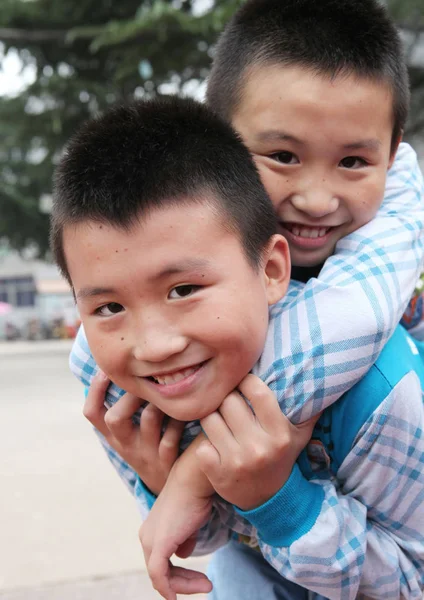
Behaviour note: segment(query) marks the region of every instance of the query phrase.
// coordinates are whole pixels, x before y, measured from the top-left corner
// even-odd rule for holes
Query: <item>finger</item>
[[[235,439],[240,441],[253,435],[252,428],[256,423],[256,419],[254,414],[249,406],[239,392],[235,391],[228,395],[218,409],[230,431],[231,431]]]
[[[282,420],[288,420],[282,412],[275,395],[265,383],[258,377],[251,374],[248,374],[237,387],[243,395],[248,399],[252,407],[258,422],[266,431],[273,431],[281,425]]]
[[[106,391],[110,383],[109,378],[100,370],[92,380],[83,408],[83,414],[88,421],[106,437],[109,435],[109,431],[105,423],[105,416],[107,412],[107,409],[104,404]]]
[[[172,564],[169,559],[152,552],[147,565],[148,572],[153,586],[156,591],[168,600],[177,600],[175,591],[171,587],[170,579]]]
[[[201,469],[210,480],[214,479],[221,466],[221,458],[219,453],[217,449],[211,444],[209,440],[204,440],[199,446],[196,451],[196,455],[199,462],[199,466]]]
[[[185,423],[174,419],[170,419],[167,425],[164,433],[160,441],[159,450],[159,457],[162,463],[168,467],[171,467],[177,458],[179,453],[180,443],[183,432],[184,431]]]
[[[222,416],[217,410],[203,418],[200,422],[203,429],[208,438],[209,442],[213,445],[220,455],[234,452],[238,448],[238,444]]]
[[[170,584],[174,592],[178,594],[187,594],[187,595],[199,593],[208,594],[212,589],[212,584],[205,574],[180,567],[172,567],[170,578]]]
[[[134,434],[136,427],[132,419],[133,415],[140,407],[144,401],[132,394],[126,393],[106,412],[104,419],[108,428],[113,434],[115,438],[121,442],[125,442]]]
[[[147,404],[142,412],[140,422],[140,430],[142,438],[146,444],[150,445],[156,448],[158,448],[160,441],[163,421],[165,416],[163,412],[153,404]]]

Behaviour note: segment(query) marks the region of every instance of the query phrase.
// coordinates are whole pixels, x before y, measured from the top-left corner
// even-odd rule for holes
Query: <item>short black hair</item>
[[[53,255],[62,273],[72,285],[63,248],[63,228],[88,221],[101,222],[119,228],[128,229],[152,210],[181,202],[213,202],[226,227],[238,235],[247,259],[255,269],[260,264],[264,248],[277,229],[277,223],[271,202],[262,184],[249,152],[231,126],[217,116],[207,107],[191,99],[170,97],[130,103],[111,108],[101,116],[87,122],[69,143],[55,173],[50,239]]]
[[[297,66],[334,79],[338,75],[353,75],[386,84],[392,90],[393,112],[392,151],[402,134],[408,113],[410,92],[407,67],[399,34],[385,7],[377,0],[248,0],[229,22],[218,42],[207,88],[207,103],[218,114],[230,122],[242,99],[245,80],[251,68],[272,65]]]

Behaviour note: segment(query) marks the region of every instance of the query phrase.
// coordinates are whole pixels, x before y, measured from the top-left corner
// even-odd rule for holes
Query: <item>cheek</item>
[[[246,375],[259,358],[262,353],[265,342],[268,324],[268,307],[266,303],[262,305],[258,303],[252,310],[240,311],[237,321],[233,324],[231,333],[235,352],[230,353],[230,360],[243,366]]]
[[[352,202],[351,211],[352,215],[357,226],[361,226],[372,220],[375,216],[382,203],[384,194],[384,183],[382,186],[381,182],[372,183],[361,189],[360,193],[355,201]]]
[[[295,188],[295,184],[292,177],[291,179],[287,174],[275,172],[270,169],[263,168],[262,175],[260,171],[262,182],[273,205],[277,213],[283,205],[285,207],[286,202],[294,192]]]
[[[225,356],[224,360],[228,360],[235,363],[240,362],[244,364],[253,360],[253,364],[260,355],[262,351],[265,339],[267,327],[267,320],[268,312],[265,316],[262,309],[252,312],[243,310],[240,306],[237,311],[230,315],[222,315],[216,319],[212,326],[208,331],[204,338],[208,340],[208,344],[211,348],[215,348],[216,352]]]
[[[125,353],[121,343],[117,341],[121,338],[116,338],[110,334],[106,335],[102,332],[97,331],[85,326],[85,330],[88,343],[94,358],[97,364],[103,372],[111,378],[115,380],[117,375],[122,371]]]
[[[281,175],[278,175],[264,165],[257,161],[256,163],[258,168],[260,177],[263,184],[275,208],[280,204],[281,198],[284,194],[284,185],[282,184],[282,180]]]

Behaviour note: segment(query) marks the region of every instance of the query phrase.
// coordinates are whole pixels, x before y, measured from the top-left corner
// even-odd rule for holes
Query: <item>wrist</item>
[[[241,511],[249,512],[261,507],[277,495],[284,486],[290,477],[290,472],[286,477],[280,476],[275,482],[271,480],[270,476],[266,482],[266,485],[254,485],[248,491],[244,490],[244,492],[237,502],[233,501],[229,498],[224,498]]]
[[[177,481],[179,485],[188,487],[197,498],[205,498],[214,495],[215,491],[210,482],[199,466],[197,460],[191,460],[196,458],[194,455],[189,457],[184,454],[175,462],[171,472],[172,476]]]
[[[143,464],[144,468],[137,468],[133,467],[139,479],[143,484],[144,487],[152,494],[157,497],[160,493],[165,485],[166,481],[163,476],[158,473],[159,469],[155,472],[151,472],[151,469],[147,468]]]
[[[275,547],[287,547],[304,535],[313,527],[321,511],[324,496],[324,492],[321,486],[310,482],[303,475],[296,463],[289,478],[276,494],[261,506],[252,510],[244,511],[236,507],[236,511],[258,529],[259,537],[266,543]]]
[[[207,437],[201,432],[196,438],[177,460],[174,465],[171,471],[172,476],[178,480],[179,485],[185,486],[189,486],[193,493],[198,498],[206,498],[214,495],[215,491],[212,485],[204,473],[200,468],[197,456],[197,450],[200,445]]]

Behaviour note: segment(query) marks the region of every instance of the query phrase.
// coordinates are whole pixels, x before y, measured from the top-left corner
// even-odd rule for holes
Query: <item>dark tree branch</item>
[[[54,41],[64,41],[68,32],[65,30],[34,30],[24,29],[0,28],[0,40],[11,41],[26,41],[31,42]]]

